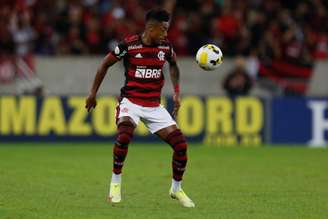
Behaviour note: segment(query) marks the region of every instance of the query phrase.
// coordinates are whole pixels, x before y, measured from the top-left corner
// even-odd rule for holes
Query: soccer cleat
[[[172,186],[169,192],[170,197],[174,199],[177,199],[182,205],[182,206],[186,207],[191,208],[195,207],[195,205],[193,201],[186,195],[182,189],[178,190],[180,191],[174,192],[173,193]]]
[[[121,200],[121,183],[111,183],[110,185],[110,189],[109,194],[107,200],[108,202],[115,203],[119,203]]]

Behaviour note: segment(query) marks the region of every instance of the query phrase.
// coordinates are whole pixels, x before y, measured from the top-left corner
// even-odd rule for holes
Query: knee
[[[181,131],[178,129],[176,129],[167,136],[166,141],[169,145],[170,144],[174,151],[180,155],[185,155],[187,150],[187,148],[188,146],[185,138]]]
[[[122,147],[127,147],[131,140],[133,136],[134,129],[135,129],[134,125],[130,122],[123,122],[118,125],[118,135],[116,140],[118,145]]]
[[[127,146],[130,142],[132,138],[131,136],[125,133],[119,133],[116,140],[118,144],[119,145],[123,147]]]

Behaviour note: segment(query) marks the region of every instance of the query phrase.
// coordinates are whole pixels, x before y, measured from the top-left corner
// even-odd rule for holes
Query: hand
[[[172,115],[175,120],[178,114],[178,111],[180,107],[180,95],[179,93],[175,93],[173,96],[174,107],[173,110]]]
[[[93,108],[95,108],[97,104],[96,100],[96,96],[92,95],[89,95],[87,99],[86,100],[86,105],[85,107],[89,113]]]

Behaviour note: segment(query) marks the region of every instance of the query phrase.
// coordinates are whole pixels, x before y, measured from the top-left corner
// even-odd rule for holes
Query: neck
[[[141,39],[142,39],[143,44],[148,45],[152,45],[153,43],[150,37],[149,38],[149,34],[145,31],[142,35]]]

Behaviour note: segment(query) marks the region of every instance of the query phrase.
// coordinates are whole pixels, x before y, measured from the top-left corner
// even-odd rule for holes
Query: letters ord
[[[232,109],[233,111],[232,103],[230,99],[226,97],[209,97],[207,100],[207,132],[211,134],[212,133],[218,133],[229,134],[233,132]]]
[[[261,101],[259,99],[252,97],[240,97],[242,98],[237,98],[236,103],[236,127],[237,133],[242,135],[259,133],[261,130],[263,126],[263,109]]]
[[[177,119],[180,127],[183,132],[187,135],[197,135],[201,133],[203,129],[204,125],[204,110],[203,103],[200,98],[199,98],[191,96],[189,97],[182,98],[181,105]]]

